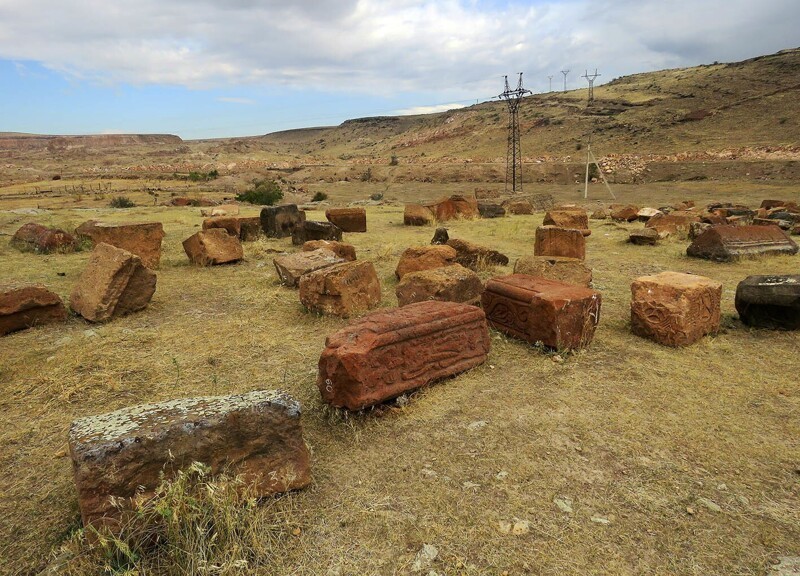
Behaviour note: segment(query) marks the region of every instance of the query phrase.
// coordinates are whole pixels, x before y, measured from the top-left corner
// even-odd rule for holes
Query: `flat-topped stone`
[[[239,218],[235,216],[216,216],[205,219],[202,224],[202,229],[207,230],[211,228],[220,228],[225,230],[232,236],[239,238],[241,234],[241,224]]]
[[[749,276],[738,284],[735,299],[735,306],[742,322],[750,326],[772,329],[793,330],[800,330],[800,275],[755,275]]]
[[[273,391],[255,391],[239,395],[191,398],[135,406],[100,415],[74,420],[69,431],[69,447],[83,525],[114,530],[119,529],[122,511],[113,501],[129,504],[134,496],[152,494],[164,474],[168,477],[198,461],[210,466],[212,474],[227,472],[241,476],[258,497],[307,486],[310,481],[310,457],[302,436],[299,403],[285,393]]]
[[[307,252],[317,250],[321,248],[327,249],[333,252],[341,258],[347,261],[353,261],[357,259],[356,250],[354,246],[350,244],[336,241],[318,240],[306,241],[302,246],[302,250]]]
[[[158,268],[160,262],[162,242],[165,235],[162,223],[158,222],[136,223],[108,223],[90,220],[79,226],[76,230],[76,234],[81,237],[90,239],[94,247],[100,243],[108,244],[132,253],[140,257],[145,266],[152,269]]]
[[[687,249],[687,255],[694,257],[718,261],[732,261],[740,258],[752,256],[782,254],[792,255],[798,253],[798,245],[783,231],[777,226],[768,226],[748,225],[740,226],[718,225],[710,228],[698,235]]]
[[[187,256],[192,263],[201,266],[219,265],[238,262],[243,259],[244,253],[238,235],[232,235],[222,228],[209,228],[198,232],[183,241],[183,247]]]
[[[347,208],[331,208],[325,211],[326,219],[344,232],[349,232],[360,233],[367,232],[367,221],[365,208],[353,207]]]
[[[507,256],[493,249],[483,246],[461,239],[449,238],[446,244],[456,250],[457,254],[456,258],[456,262],[475,271],[482,264],[504,266],[508,264],[509,260]]]
[[[447,266],[405,274],[398,284],[395,291],[400,306],[431,300],[457,302],[478,305],[483,291],[483,283],[475,272],[459,264],[453,264]]]
[[[345,260],[329,249],[321,248],[316,250],[275,257],[273,261],[275,267],[279,278],[283,284],[292,287],[298,287],[302,275],[330,266],[344,262]]]
[[[479,365],[485,361],[491,345],[483,311],[475,306],[451,302],[427,301],[407,305],[396,309],[375,311],[351,323],[327,338],[325,348],[320,357],[317,384],[323,399],[334,406],[358,410],[383,402],[430,383],[459,373]]]
[[[263,207],[260,214],[260,220],[262,229],[265,235],[270,238],[280,238],[292,236],[296,228],[302,225],[306,218],[305,211],[299,210],[297,204],[288,204],[286,205]]]
[[[542,224],[546,226],[550,225],[568,229],[579,229],[584,236],[588,236],[592,233],[589,228],[588,215],[584,209],[580,208],[562,208],[548,211],[545,216]]]
[[[381,285],[373,264],[367,261],[352,261],[329,266],[301,275],[299,282],[299,295],[301,303],[312,312],[334,315],[347,318],[375,307],[381,302]]]
[[[535,256],[547,256],[577,258],[581,260],[585,260],[586,241],[584,236],[580,230],[559,228],[555,226],[540,226],[536,230],[534,249]]]
[[[27,285],[18,283],[5,283],[0,286],[0,336],[35,326],[65,321],[67,317],[66,309],[60,297],[42,285],[38,284]]]
[[[592,270],[580,259],[574,258],[550,256],[523,256],[516,261],[514,268],[514,274],[522,274],[540,277],[561,282],[580,286],[589,287],[592,281]]]
[[[396,268],[395,274],[398,279],[402,279],[405,274],[422,270],[427,270],[450,265],[456,263],[457,251],[449,245],[432,245],[430,246],[410,247],[403,252]]]
[[[424,206],[417,204],[406,204],[404,210],[404,225],[421,226],[432,223],[434,219],[434,215],[432,210]]]
[[[301,245],[307,241],[319,240],[338,241],[342,241],[342,230],[330,222],[314,221],[310,221],[306,220],[295,228],[292,234],[292,243],[295,245]]]

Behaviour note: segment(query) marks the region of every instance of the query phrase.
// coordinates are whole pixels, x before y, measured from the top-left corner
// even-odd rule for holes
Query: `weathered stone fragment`
[[[277,206],[270,206],[262,208],[260,215],[261,227],[267,237],[272,238],[280,238],[292,236],[296,228],[301,226],[305,222],[306,216],[305,212],[298,209],[297,205],[292,204]]]
[[[59,252],[64,253],[73,252],[77,247],[77,242],[74,236],[61,229],[51,228],[34,223],[27,223],[18,229],[12,237],[10,245],[22,251],[31,251],[41,253]]]
[[[534,208],[530,201],[523,199],[519,199],[517,200],[506,200],[502,205],[509,214],[520,215],[524,215],[533,214]]]
[[[661,344],[675,347],[689,345],[707,334],[714,333],[718,330],[720,322],[720,306],[722,287],[721,283],[705,277],[668,271],[656,275],[637,278],[631,285],[632,296],[631,307],[631,327],[634,334],[653,340]]]
[[[505,216],[506,210],[499,204],[484,202],[478,202],[478,210],[481,218],[496,218]]]
[[[536,231],[534,250],[534,254],[538,256],[556,256],[585,259],[585,238],[580,230],[569,229],[565,229],[553,226],[539,226]]]
[[[724,226],[714,226],[697,236],[687,250],[687,255],[694,257],[718,261],[731,261],[744,257],[762,255],[785,254],[792,255],[798,253],[798,246],[786,233],[776,226]]]
[[[301,226],[296,226],[292,234],[292,243],[295,245],[301,245],[307,241],[319,240],[338,241],[342,241],[342,230],[330,222],[312,221],[304,221]]]
[[[637,213],[637,219],[641,222],[646,222],[652,218],[656,216],[663,216],[664,212],[658,209],[649,207],[645,207],[640,209]]]
[[[261,236],[262,231],[259,216],[251,217],[240,217],[238,219],[240,227],[240,232],[239,237],[242,242],[255,241]]]
[[[611,218],[615,221],[623,221],[632,222],[638,218],[639,207],[632,205],[620,205],[616,204],[611,206]]]
[[[205,217],[215,217],[226,216],[230,217],[239,215],[240,209],[238,205],[234,204],[228,204],[226,205],[220,205],[209,208],[201,209],[201,215]]]
[[[689,233],[689,237],[692,241],[708,229],[712,227],[712,225],[704,222],[694,222],[690,224]]]
[[[569,209],[561,209],[548,211],[545,215],[543,222],[545,226],[551,225],[567,229],[579,229],[584,236],[589,236],[591,233],[588,222],[588,217],[586,211],[581,208],[571,208]]]
[[[479,365],[485,361],[491,346],[484,313],[479,307],[453,302],[426,301],[407,305],[396,309],[375,311],[355,321],[327,338],[325,348],[320,358],[317,384],[324,400],[334,406],[357,410],[380,403],[440,379],[454,375]]]
[[[645,228],[630,232],[629,237],[630,243],[637,245],[655,245],[659,239],[659,232],[654,228],[645,227]]]
[[[603,208],[598,208],[591,214],[590,218],[594,220],[605,220],[609,218],[611,213],[609,209]]]
[[[366,211],[364,208],[354,207],[352,208],[329,208],[325,213],[327,220],[344,232],[351,232],[358,233],[367,231],[367,226]]]
[[[66,309],[60,297],[43,286],[38,284],[30,285],[12,283],[0,285],[0,336],[16,331],[35,326],[65,321],[67,317]]]
[[[646,222],[645,227],[656,229],[662,238],[671,235],[685,234],[689,231],[691,224],[700,221],[699,215],[689,212],[676,210],[668,214],[655,215]]]
[[[103,243],[128,251],[140,257],[145,266],[152,269],[158,268],[160,262],[162,242],[165,235],[162,224],[158,222],[127,224],[113,224],[90,220],[78,226],[75,233],[80,237],[89,238],[94,246]]]
[[[448,198],[439,201],[428,206],[435,216],[437,221],[444,221],[456,219],[474,219],[480,216],[477,202],[474,198],[470,198],[460,195],[453,195]]]
[[[234,216],[218,216],[205,219],[202,224],[202,229],[207,230],[213,228],[218,228],[226,230],[229,235],[240,238],[241,234],[241,224],[239,218]]]
[[[428,208],[418,204],[406,204],[404,211],[404,225],[422,226],[432,223],[434,219],[434,213]]]
[[[760,208],[768,209],[768,210],[773,208],[780,207],[784,207],[786,204],[786,202],[781,200],[774,200],[764,199],[760,205]]]
[[[132,504],[134,497],[149,497],[158,486],[163,474],[168,477],[198,461],[210,466],[212,474],[224,472],[242,476],[245,485],[258,497],[304,487],[310,483],[310,456],[302,435],[299,403],[285,393],[272,391],[255,391],[238,395],[181,399],[126,408],[109,413],[75,420],[69,429],[69,447],[83,525],[118,531],[124,518],[124,512]]]
[[[481,264],[506,266],[509,261],[507,256],[495,250],[465,240],[452,238],[447,241],[447,245],[455,249],[457,253],[456,262],[466,267],[476,271]]]
[[[483,291],[483,284],[476,273],[458,264],[405,274],[396,287],[396,295],[398,299],[399,306],[430,300],[457,302],[478,305]]]
[[[143,309],[148,305],[156,289],[156,274],[145,266],[138,256],[127,251],[101,242],[93,250],[87,265],[70,295],[70,308],[91,322],[102,322]]]
[[[437,228],[431,241],[431,245],[446,245],[449,239],[448,228],[440,227]]]
[[[435,245],[431,246],[412,247],[405,250],[401,256],[396,269],[395,274],[398,279],[402,279],[405,274],[422,270],[427,270],[450,265],[455,263],[457,253],[455,249],[446,245]]]
[[[238,236],[231,235],[223,228],[211,228],[196,233],[183,241],[183,248],[189,259],[193,264],[204,266],[217,265],[241,261],[244,255],[242,246]]]
[[[346,318],[373,308],[381,302],[381,286],[373,263],[365,261],[353,261],[330,266],[302,275],[299,281],[299,295],[301,303],[310,310],[318,313],[335,315]]]
[[[314,240],[312,241],[308,241],[303,244],[302,249],[304,252],[308,252],[324,248],[333,252],[339,257],[346,261],[356,261],[356,250],[353,245],[341,242],[322,240]]]
[[[576,349],[588,346],[592,339],[599,320],[601,297],[599,292],[583,287],[523,274],[516,274],[490,279],[482,296],[482,304],[490,326],[507,334],[534,344],[540,343],[553,349]]]
[[[793,330],[800,330],[800,275],[757,275],[749,276],[738,284],[736,292],[735,305],[742,322],[750,326],[772,329]]]
[[[517,260],[514,267],[514,274],[523,274],[580,286],[589,287],[592,281],[592,270],[580,259],[564,257],[540,256],[524,256]]]
[[[346,260],[338,256],[331,250],[323,248],[307,252],[302,252],[281,256],[275,257],[273,261],[275,267],[278,275],[282,283],[288,286],[297,287],[302,275],[330,266],[344,262]]]

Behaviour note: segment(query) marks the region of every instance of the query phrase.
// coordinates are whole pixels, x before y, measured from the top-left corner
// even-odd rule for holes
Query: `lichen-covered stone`
[[[367,226],[366,209],[358,207],[351,207],[349,208],[331,208],[326,210],[325,214],[328,221],[333,224],[344,232],[349,232],[360,233],[367,232]]]
[[[398,299],[399,306],[404,306],[412,303],[433,300],[457,302],[478,305],[483,291],[483,284],[477,274],[459,264],[455,264],[428,270],[424,270],[405,274],[398,284],[395,292]]]
[[[533,213],[534,207],[531,202],[525,199],[519,199],[515,200],[506,200],[502,205],[509,214],[518,215],[528,215]]]
[[[772,329],[793,330],[800,330],[800,275],[755,275],[749,276],[738,284],[735,299],[735,306],[742,322],[750,326]]]
[[[48,227],[34,223],[27,223],[18,229],[12,237],[10,245],[22,251],[31,251],[39,253],[50,253],[54,252],[65,253],[73,252],[77,247],[77,242],[74,236],[61,229]]]
[[[365,261],[352,261],[333,265],[301,275],[299,282],[299,295],[301,303],[311,311],[325,314],[329,314],[347,318],[375,307],[381,302],[381,286],[373,263]]]
[[[241,476],[258,497],[307,486],[310,481],[310,457],[302,436],[299,404],[287,394],[273,391],[256,391],[238,395],[181,399],[126,408],[109,413],[75,420],[69,429],[69,446],[80,511],[84,525],[117,531],[124,510],[135,496],[151,495],[160,482],[162,473],[168,477],[198,461],[210,466],[213,475],[223,471]]]
[[[455,249],[457,253],[456,262],[464,266],[476,271],[480,264],[500,266],[504,266],[508,264],[509,260],[507,256],[495,250],[461,239],[451,239],[447,240],[447,245]]]
[[[30,285],[15,283],[0,284],[0,336],[16,331],[35,326],[65,321],[67,317],[66,309],[60,297],[43,286],[38,284]]]
[[[319,240],[338,241],[342,241],[342,230],[330,222],[312,221],[304,221],[302,225],[298,225],[294,230],[292,234],[292,243],[295,245],[301,245],[307,241]]]
[[[325,348],[320,357],[317,384],[324,400],[334,406],[357,410],[380,403],[430,383],[459,373],[479,365],[485,361],[490,347],[490,341],[484,313],[481,309],[470,305],[450,302],[426,301],[407,305],[396,309],[375,311],[355,321],[327,338]]]
[[[277,206],[270,206],[262,208],[260,215],[260,220],[262,229],[265,235],[270,238],[280,238],[292,236],[296,228],[302,225],[306,218],[305,212],[298,209],[297,205],[292,204]]]
[[[478,202],[478,210],[481,218],[496,218],[505,216],[506,210],[499,204],[484,202]]]
[[[162,224],[158,222],[113,224],[90,220],[78,226],[75,233],[80,237],[89,238],[94,246],[103,243],[125,250],[140,257],[145,266],[152,269],[159,268],[162,245],[162,241],[165,235]]]
[[[798,253],[798,245],[783,231],[777,226],[759,226],[755,225],[735,226],[722,225],[711,227],[695,238],[691,245],[687,249],[687,255],[695,257],[719,261],[732,261],[743,257],[765,255],[785,254],[792,255]]]

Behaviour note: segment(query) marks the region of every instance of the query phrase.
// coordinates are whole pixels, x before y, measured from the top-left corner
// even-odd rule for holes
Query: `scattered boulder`
[[[234,204],[228,204],[226,205],[220,205],[205,209],[201,209],[200,213],[204,217],[235,216],[239,215],[240,209],[238,205]]]
[[[66,309],[60,297],[40,284],[26,285],[16,283],[0,284],[0,336],[13,332],[36,326],[65,321],[67,317]]]
[[[690,224],[689,233],[689,239],[693,240],[708,229],[712,227],[712,225],[704,222],[694,222]]]
[[[738,284],[735,299],[735,306],[742,322],[749,326],[771,329],[792,330],[800,330],[800,275],[756,275],[749,276]]]
[[[551,210],[546,213],[542,224],[549,227],[549,225],[567,229],[579,229],[584,236],[589,236],[591,233],[588,222],[588,217],[586,211],[581,208]]]
[[[635,245],[655,245],[659,239],[659,233],[655,228],[645,227],[645,228],[630,232],[629,237],[629,242]]]
[[[449,237],[447,228],[440,227],[437,228],[431,241],[431,245],[443,245],[448,243]]]
[[[202,229],[207,230],[211,228],[220,228],[226,230],[229,235],[240,238],[241,234],[241,224],[239,218],[226,216],[219,216],[205,219],[202,224]]]
[[[499,204],[483,202],[478,202],[478,210],[481,218],[496,218],[505,216],[506,210]]]
[[[661,214],[653,216],[645,223],[645,227],[654,229],[658,231],[660,237],[664,237],[672,235],[684,234],[688,233],[692,223],[699,223],[700,219],[699,215],[690,212],[680,211],[674,211],[668,214]]]
[[[784,207],[787,203],[781,200],[772,200],[764,199],[760,205],[760,208],[767,209],[767,210],[779,207]]]
[[[625,205],[615,204],[610,207],[611,211],[610,215],[613,221],[618,221],[631,222],[638,219],[639,207],[632,205]]]
[[[275,267],[278,275],[282,283],[288,286],[297,287],[302,275],[330,266],[344,262],[345,260],[329,249],[321,248],[316,250],[275,257],[273,261]]]
[[[305,252],[314,251],[323,248],[330,250],[345,261],[356,261],[356,250],[353,245],[341,242],[322,240],[312,240],[304,243],[301,249]]]
[[[506,266],[509,261],[507,256],[495,250],[461,239],[449,239],[446,244],[457,251],[456,262],[466,267],[476,271],[481,264]]]
[[[536,231],[534,250],[534,254],[538,256],[551,256],[575,258],[585,260],[585,238],[580,230],[559,228],[555,226],[539,226]]]
[[[590,344],[599,320],[601,297],[599,292],[583,287],[523,274],[514,274],[489,280],[482,296],[482,305],[490,326],[510,336],[524,340],[532,344],[542,344],[555,350],[584,348]]]
[[[611,211],[606,208],[598,208],[591,214],[590,219],[597,220],[604,220],[609,219],[611,215]]]
[[[261,236],[262,230],[259,216],[253,217],[242,217],[238,217],[240,229],[239,237],[241,242],[255,241]]]
[[[412,247],[405,250],[401,256],[396,269],[395,274],[398,279],[402,279],[405,274],[422,270],[427,270],[450,265],[456,263],[457,251],[449,245],[434,245],[432,246]]]
[[[74,252],[77,247],[77,242],[74,236],[61,229],[55,228],[51,228],[35,223],[27,223],[18,229],[12,237],[10,245],[22,251],[30,251],[40,253],[49,253],[56,252],[63,253]]]
[[[478,305],[483,291],[483,284],[477,274],[459,264],[455,264],[447,266],[405,274],[398,284],[395,292],[400,306],[431,300],[455,302]]]
[[[522,274],[539,277],[564,283],[580,286],[589,287],[592,281],[592,270],[581,260],[576,258],[545,256],[524,256],[517,260],[514,267],[514,274]]]
[[[183,241],[183,248],[190,261],[194,264],[202,266],[217,265],[238,262],[244,258],[243,249],[238,237],[230,234],[221,228],[210,228],[196,233]]]
[[[715,333],[719,328],[722,284],[705,277],[668,271],[656,275],[639,277],[631,285],[632,296],[631,305],[631,328],[633,333],[664,345],[676,347],[689,345],[708,334]]]
[[[292,236],[296,228],[301,227],[305,221],[306,215],[304,211],[298,209],[297,204],[288,204],[277,206],[268,206],[261,209],[260,218],[261,227],[265,235],[270,238],[282,238]]]
[[[473,198],[468,198],[461,195],[453,195],[428,206],[438,222],[456,219],[472,219],[480,217],[477,201]]]
[[[520,215],[526,215],[533,214],[534,208],[530,201],[523,199],[518,199],[514,200],[506,200],[502,205],[509,214]]]
[[[346,318],[378,306],[381,299],[381,285],[373,264],[366,261],[352,261],[329,266],[301,275],[299,282],[299,295],[301,303],[310,310],[318,313],[335,315]]]
[[[695,238],[691,245],[687,249],[687,255],[694,257],[726,262],[749,256],[784,254],[792,255],[798,253],[798,246],[786,233],[776,226],[735,226],[723,225],[711,227]]]
[[[319,240],[338,241],[342,241],[342,230],[330,222],[312,221],[305,221],[295,228],[292,234],[292,243],[295,245],[301,245],[307,241]]]
[[[491,344],[484,314],[479,307],[451,302],[428,301],[410,304],[396,309],[375,311],[351,323],[327,338],[325,348],[320,358],[317,384],[323,399],[334,406],[358,410],[386,401],[407,392],[482,364],[486,359]]]
[[[156,289],[156,274],[145,266],[138,256],[125,250],[100,242],[93,250],[87,265],[70,295],[70,306],[75,312],[91,322],[104,322],[145,308],[149,303]]]
[[[647,207],[640,209],[637,213],[637,219],[641,222],[646,222],[653,217],[661,215],[663,216],[664,212],[658,209]]]
[[[79,237],[91,239],[93,246],[103,243],[125,250],[140,257],[145,266],[152,269],[158,268],[160,262],[162,243],[165,234],[161,222],[114,224],[89,220],[78,227],[75,232]]]
[[[304,487],[310,483],[310,455],[302,435],[299,403],[285,393],[272,391],[255,391],[237,395],[180,399],[126,408],[109,413],[75,420],[69,428],[69,448],[83,525],[117,532],[124,521],[124,510],[131,506],[134,498],[152,495],[164,476],[171,477],[195,462],[201,462],[210,467],[212,475],[225,472],[242,476],[247,487],[260,497]]]
[[[434,213],[428,208],[418,204],[406,204],[404,211],[404,225],[421,226],[431,224],[434,219]]]
[[[351,232],[358,233],[367,232],[367,227],[366,210],[363,208],[329,208],[325,213],[327,220],[338,228],[344,232]]]

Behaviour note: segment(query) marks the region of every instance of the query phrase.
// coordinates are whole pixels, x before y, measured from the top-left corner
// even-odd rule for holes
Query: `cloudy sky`
[[[71,134],[113,132],[172,132],[187,139],[258,134],[298,127],[336,124],[351,117],[433,111],[485,101],[502,91],[502,75],[524,72],[525,86],[535,92],[547,91],[551,74],[554,89],[563,85],[561,70],[569,69],[568,88],[585,88],[584,71],[598,69],[600,83],[625,74],[706,63],[732,61],[800,46],[800,0],[441,0],[0,0],[0,131]]]

